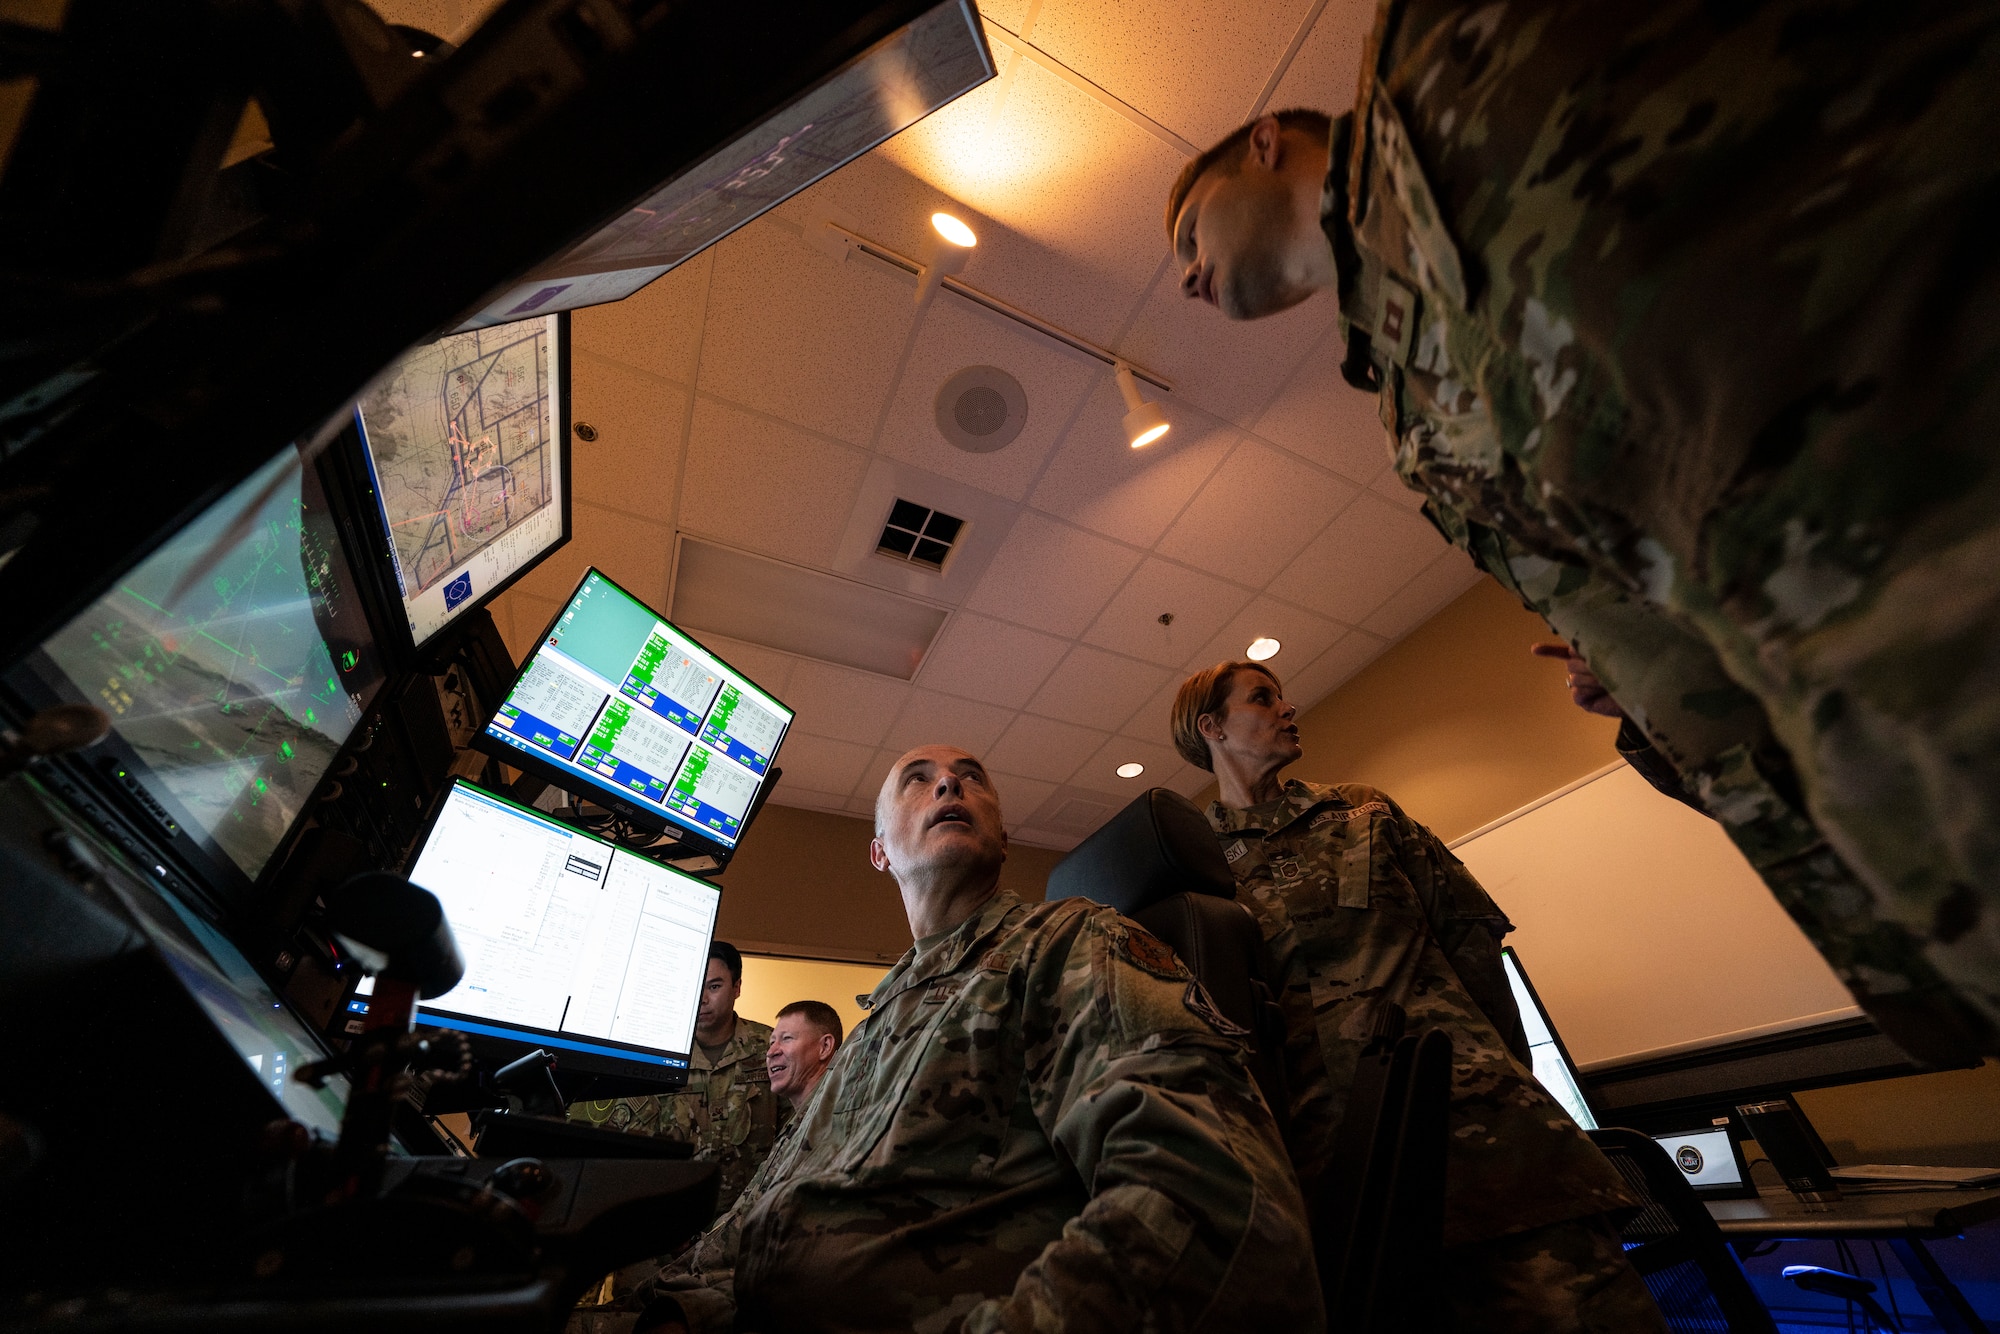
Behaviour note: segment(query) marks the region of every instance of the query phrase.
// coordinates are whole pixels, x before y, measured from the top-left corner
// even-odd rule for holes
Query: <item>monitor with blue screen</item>
[[[454,990],[422,1001],[417,1022],[549,1050],[565,1068],[677,1082],[685,1076],[719,900],[718,887],[460,781],[450,789],[409,870],[409,879],[439,898],[466,963],[465,976]]]
[[[676,829],[726,853],[734,848],[763,788],[774,776],[773,762],[794,715],[787,707],[595,569],[590,570],[530,654],[506,699],[484,729],[480,745],[508,762],[654,830]]]

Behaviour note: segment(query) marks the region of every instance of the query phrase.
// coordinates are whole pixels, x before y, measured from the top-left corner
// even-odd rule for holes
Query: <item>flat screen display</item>
[[[461,782],[452,787],[408,875],[440,899],[467,967],[456,989],[420,1004],[420,1022],[553,1048],[584,1068],[610,1061],[667,1074],[686,1068],[720,895],[720,888]]]
[[[383,678],[371,629],[357,593],[354,572],[320,488],[317,471],[288,446],[120,580],[112,590],[44,644],[27,668],[59,696],[103,707],[129,760],[129,777],[147,792],[171,822],[255,881],[297,818],[343,742],[361,719]]]
[[[618,799],[620,811],[636,811],[733,849],[795,714],[658,614],[592,568],[534,649],[504,703],[484,730],[489,743],[509,748],[569,791]]]
[[[568,538],[566,317],[551,315],[454,334],[409,350],[377,378],[357,402],[356,421],[385,527],[394,573],[414,642],[421,647],[461,616],[484,603]]]
[[[1739,1189],[1747,1183],[1726,1123],[1718,1126],[1679,1133],[1653,1135],[1696,1190],[1710,1192]]]
[[[1581,1128],[1592,1131],[1599,1128],[1582,1088],[1579,1076],[1511,947],[1502,950],[1504,967],[1529,1040],[1535,1076],[1548,1093],[1558,1101]]]

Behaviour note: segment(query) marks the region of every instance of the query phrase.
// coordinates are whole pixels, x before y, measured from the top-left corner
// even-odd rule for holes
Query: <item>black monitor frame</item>
[[[1540,997],[1530,976],[1513,945],[1503,945],[1501,951],[1504,956],[1512,960],[1513,966],[1536,1009],[1557,1050],[1571,1073],[1574,1082],[1591,1113],[1600,1126],[1608,1124],[1605,1107],[1588,1083],[1585,1076],[1569,1051],[1545,1004]]]
[[[746,811],[734,844],[724,844],[685,827],[664,813],[620,796],[607,785],[593,785],[581,780],[574,771],[523,747],[512,745],[488,734],[499,706],[481,725],[470,746],[522,772],[605,810],[631,825],[669,840],[643,848],[628,848],[693,874],[718,875],[741,847],[755,819],[783,775],[777,759],[792,727],[790,722],[772,752],[772,765]],[[535,640],[500,697],[501,706],[512,696],[585,581],[594,574],[619,593],[646,607],[662,622],[688,638],[725,667],[755,684],[754,679],[734,666],[697,637],[642,601],[595,566],[587,567]],[[796,711],[772,694],[772,699],[796,716]],[[707,861],[709,865],[679,865]]]
[[[1749,1165],[1742,1147],[1744,1132],[1737,1117],[1731,1115],[1715,1118],[1703,1123],[1684,1118],[1673,1127],[1649,1129],[1643,1133],[1658,1142],[1661,1138],[1713,1133],[1722,1133],[1728,1143],[1739,1178],[1738,1183],[1731,1185],[1699,1186],[1690,1181],[1690,1187],[1703,1199],[1754,1199],[1760,1194],[1751,1176]],[[1677,1169],[1686,1172],[1677,1162]]]
[[[457,606],[445,624],[419,641],[411,625],[399,582],[397,561],[377,487],[377,474],[361,422],[358,398],[335,445],[341,455],[357,521],[367,515],[369,562],[389,613],[384,622],[395,627],[386,634],[413,661],[431,657],[454,642],[469,614],[487,605],[569,542],[574,535],[573,518],[572,439],[575,426],[572,367],[573,336],[570,312],[564,311],[534,318],[556,320],[556,375],[560,405],[551,446],[555,449],[560,488],[561,535],[556,542],[501,581]]]

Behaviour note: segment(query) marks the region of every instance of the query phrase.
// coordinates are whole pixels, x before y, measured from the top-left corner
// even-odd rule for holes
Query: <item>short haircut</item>
[[[1274,672],[1262,663],[1245,660],[1220,662],[1187,678],[1176,693],[1171,716],[1171,737],[1177,752],[1190,763],[1212,772],[1212,762],[1207,741],[1200,732],[1199,721],[1202,716],[1219,713],[1228,697],[1234,677],[1240,672],[1249,671],[1263,674],[1282,692],[1282,685]]]
[[[743,961],[741,952],[731,943],[720,940],[713,940],[709,949],[708,960],[722,960],[728,968],[733,983],[741,985],[742,977]]]
[[[1199,178],[1217,166],[1234,172],[1242,159],[1252,130],[1264,117],[1260,116],[1241,126],[1184,165],[1170,188],[1165,221],[1169,237],[1173,236],[1178,215],[1187,196]],[[1292,108],[1273,113],[1281,130],[1300,130],[1331,143],[1332,119],[1326,112],[1308,108]]]
[[[831,1005],[815,1000],[803,1000],[790,1003],[778,1011],[777,1018],[781,1019],[793,1015],[800,1015],[810,1024],[832,1035],[837,1049],[844,1040],[844,1028],[839,1014]]]

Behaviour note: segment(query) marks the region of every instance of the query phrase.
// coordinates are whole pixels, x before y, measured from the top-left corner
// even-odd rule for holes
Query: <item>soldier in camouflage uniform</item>
[[[1444,844],[1376,788],[1280,781],[1280,771],[1301,755],[1294,715],[1274,674],[1260,663],[1221,663],[1186,680],[1176,697],[1171,738],[1184,758],[1217,774],[1221,798],[1207,811],[1244,901],[1261,925],[1284,988],[1287,1082],[1292,1098],[1287,1138],[1309,1201],[1318,1197],[1359,1058],[1387,1004],[1400,1005],[1414,1027],[1441,1029],[1453,1048],[1445,1211],[1446,1281],[1456,1329],[1521,1331],[1664,1330],[1642,1280],[1624,1259],[1614,1215],[1638,1205],[1617,1171],[1539,1084],[1500,954],[1500,940],[1512,927],[1501,910]]]
[[[661,1276],[641,1330],[1018,1332],[1317,1330],[1325,1327],[1301,1199],[1273,1120],[1245,1069],[1239,1037],[1170,950],[1127,919],[1081,898],[1028,906],[997,884],[1006,842],[998,801],[978,760],[950,747],[923,747],[897,762],[879,800],[874,865],[896,876],[917,942],[870,996],[870,1011],[779,1148],[730,1214]]]
[[[570,1118],[606,1128],[663,1137],[694,1145],[694,1158],[721,1164],[718,1211],[727,1210],[771,1151],[780,1124],[791,1113],[789,1104],[772,1091],[765,1060],[773,1028],[738,1016],[733,1006],[741,991],[742,955],[726,940],[712,943],[698,1014],[687,1085],[676,1094],[578,1102],[569,1108]]]
[[[1438,526],[1562,633],[1737,844],[1873,1016],[1912,1052],[1942,1061],[2000,1051],[2000,325],[2000,97],[2000,6],[1803,0],[1730,8],[1683,0],[1636,8],[1541,0],[1479,5],[1393,0],[1381,6],[1352,118],[1259,122],[1196,161],[1174,191],[1171,221],[1190,293],[1251,319],[1328,289],[1338,294],[1349,382],[1378,391],[1396,467]]]

